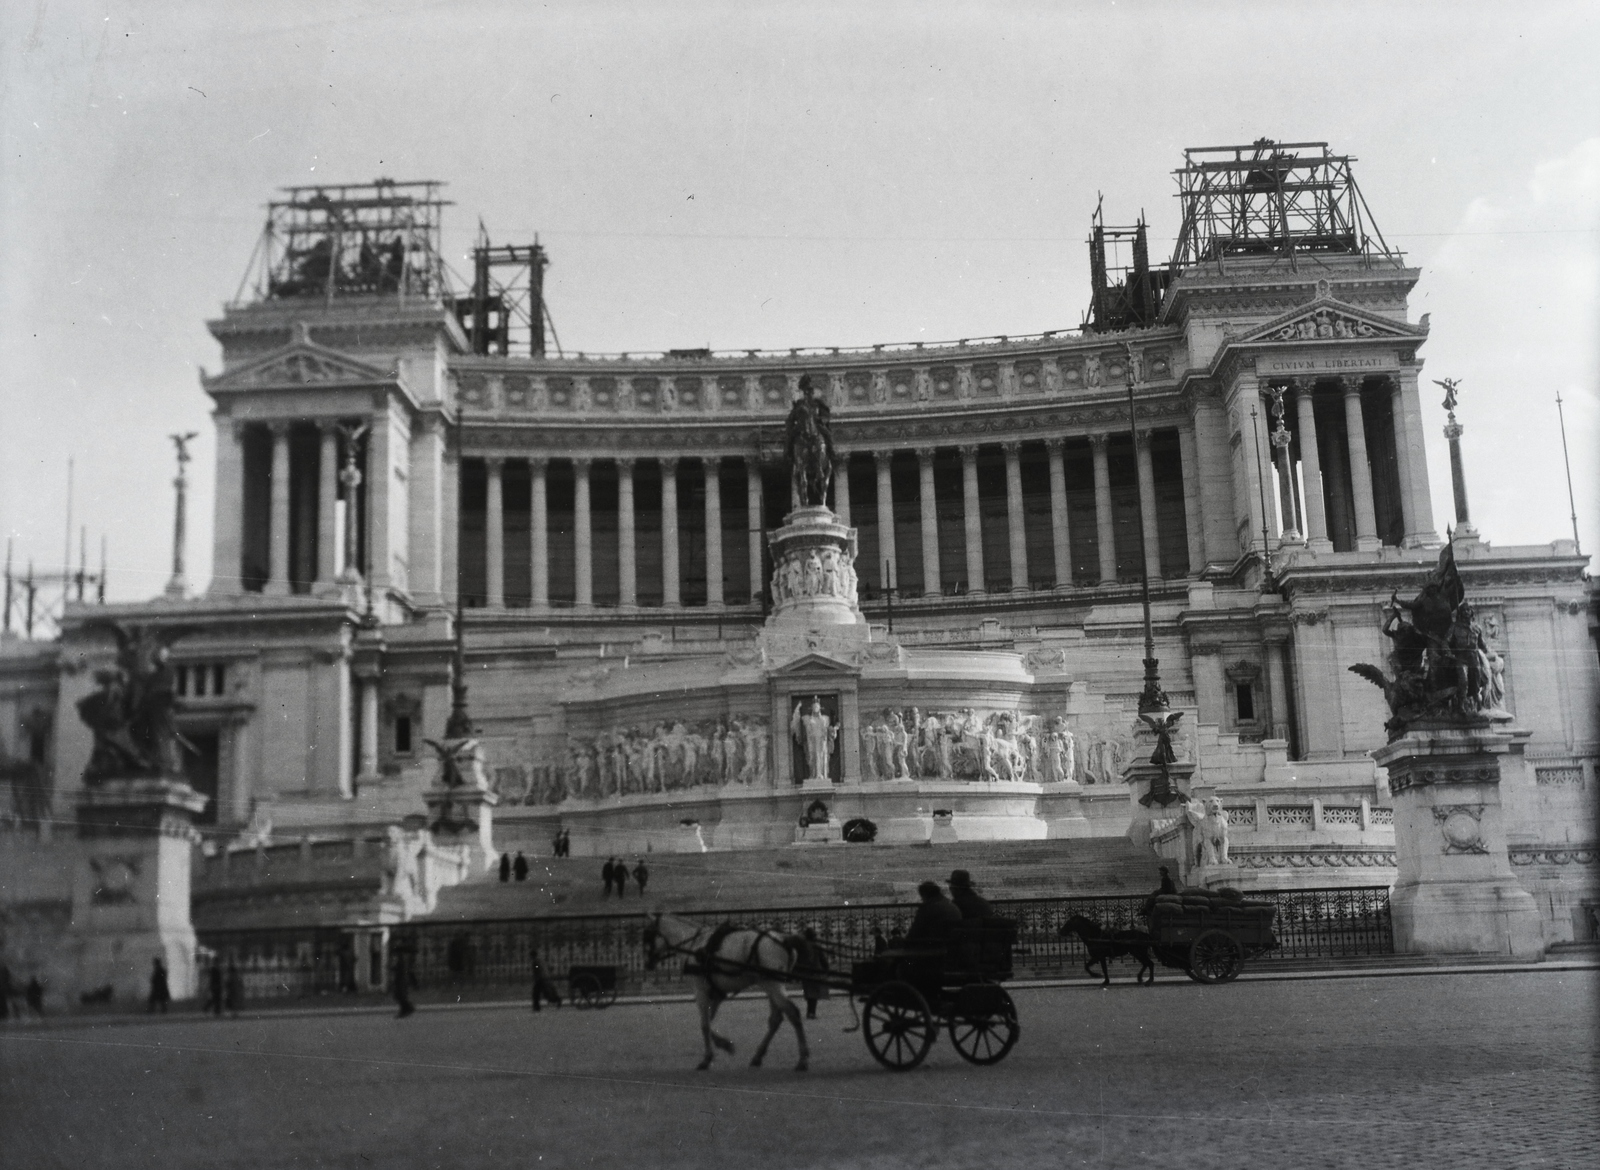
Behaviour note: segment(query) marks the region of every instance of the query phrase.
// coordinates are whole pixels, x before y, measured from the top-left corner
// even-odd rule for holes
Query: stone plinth
[[[112,986],[118,1002],[147,997],[153,960],[159,956],[167,967],[169,988],[175,1000],[196,995],[195,935],[190,916],[192,850],[197,839],[192,820],[204,808],[207,798],[179,779],[130,779],[99,782],[85,790],[78,804],[79,855],[74,874],[72,928],[80,943],[76,975],[80,992]]]
[[[1196,765],[1191,762],[1176,762],[1166,765],[1165,776],[1161,767],[1145,759],[1139,759],[1124,771],[1123,778],[1129,789],[1129,803],[1130,819],[1126,834],[1129,840],[1140,846],[1148,846],[1151,840],[1152,822],[1182,815],[1182,809]]]
[[[865,624],[857,602],[857,578],[853,567],[856,551],[855,530],[844,524],[825,506],[797,508],[789,513],[783,526],[768,533],[773,560],[772,594],[774,605],[768,625],[816,627]]]
[[[1487,722],[1468,726],[1416,724],[1404,735],[1372,754],[1377,763],[1388,770],[1395,811],[1395,846],[1398,875],[1390,898],[1396,949],[1402,953],[1499,955],[1525,959],[1541,958],[1544,948],[1541,923],[1535,899],[1515,881],[1509,862],[1500,787],[1501,759],[1511,752],[1520,753],[1527,732],[1502,730]]]
[[[486,870],[498,864],[499,856],[493,841],[493,809],[500,798],[490,790],[485,774],[482,748],[476,739],[446,739],[435,749],[440,755],[440,771],[435,783],[423,793],[428,809],[428,823],[437,842],[442,845],[464,845],[469,847],[474,867]]]

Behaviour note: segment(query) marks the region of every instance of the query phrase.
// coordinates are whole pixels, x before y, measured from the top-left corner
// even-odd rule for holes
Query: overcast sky
[[[1172,172],[1186,147],[1275,139],[1327,141],[1348,154],[1379,229],[1423,271],[1411,309],[1433,315],[1426,378],[1458,377],[1474,521],[1495,544],[1543,543],[1571,535],[1554,397],[1563,396],[1585,550],[1600,550],[1600,13],[1595,3],[1447,4],[760,4],[235,2],[0,4],[0,524],[20,565],[59,566],[65,537],[67,460],[76,459],[75,522],[108,536],[114,598],[158,594],[169,571],[173,431],[200,430],[191,496],[190,581],[209,579],[214,444],[198,368],[221,365],[205,324],[237,290],[273,191],[284,184],[427,178],[447,181],[446,250],[458,271],[480,215],[497,241],[524,242],[537,230],[552,256],[546,294],[564,348],[596,351],[849,345],[1031,332],[1078,325],[1087,300],[1086,229],[1100,191],[1111,223],[1147,214],[1162,257],[1177,226]],[[1424,400],[1437,525],[1452,519],[1440,398],[1429,385]]]

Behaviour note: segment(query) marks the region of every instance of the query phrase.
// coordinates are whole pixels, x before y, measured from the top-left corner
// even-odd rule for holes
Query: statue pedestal
[[[1510,868],[1500,790],[1500,761],[1507,753],[1520,753],[1528,732],[1501,730],[1489,721],[1469,723],[1416,720],[1407,733],[1372,754],[1375,761],[1388,772],[1395,813],[1396,881],[1390,898],[1396,950],[1405,953],[1498,955],[1521,959],[1539,959],[1544,949],[1541,920],[1534,898],[1519,886]]]
[[[841,822],[831,816],[826,822],[810,822],[796,826],[795,837],[795,844],[837,844],[843,841]]]
[[[948,844],[957,843],[960,839],[954,821],[954,812],[945,810],[935,810],[932,816],[932,825],[929,838],[929,844]]]
[[[1123,775],[1124,782],[1128,785],[1130,798],[1130,822],[1125,836],[1137,846],[1149,846],[1151,841],[1152,821],[1169,819],[1174,815],[1181,815],[1189,784],[1196,767],[1193,762],[1176,762],[1168,764],[1164,775],[1162,768],[1142,758],[1128,766]]]
[[[855,530],[845,525],[825,506],[796,508],[786,516],[784,525],[768,533],[774,566],[772,588],[774,607],[767,624],[811,628],[866,624],[857,604],[857,580],[853,565],[856,553]]]
[[[191,862],[196,836],[192,818],[205,808],[207,798],[179,779],[105,780],[85,789],[77,808],[80,849],[73,880],[72,929],[82,945],[77,962],[80,992],[112,985],[117,1002],[147,998],[153,959],[160,957],[167,968],[169,989],[175,1001],[194,997],[197,991],[196,940],[190,914]]]

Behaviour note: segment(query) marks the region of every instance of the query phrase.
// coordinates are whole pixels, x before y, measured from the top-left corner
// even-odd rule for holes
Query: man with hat
[[[981,920],[993,917],[993,910],[989,903],[977,893],[973,885],[970,873],[963,869],[957,869],[951,873],[948,884],[951,892],[951,900],[960,911],[964,920]]]

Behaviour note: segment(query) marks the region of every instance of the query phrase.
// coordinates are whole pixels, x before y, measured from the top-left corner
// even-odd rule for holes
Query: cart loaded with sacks
[[[1276,909],[1272,902],[1246,900],[1239,891],[1226,887],[1218,890],[1186,889],[1180,893],[1155,895],[1148,907],[1152,954],[1165,966],[1185,971],[1192,979],[1202,983],[1225,983],[1237,977],[1247,960],[1279,946],[1273,931]]]
[[[944,944],[902,945],[875,957],[852,964],[847,989],[853,1001],[861,1004],[861,1028],[868,1049],[880,1064],[894,1071],[907,1071],[921,1065],[941,1029],[946,1029],[960,1057],[976,1065],[995,1065],[1009,1053],[1020,1035],[1016,1006],[1001,983],[1012,976],[1011,950],[1018,934],[1014,921],[993,918],[963,923]]]

